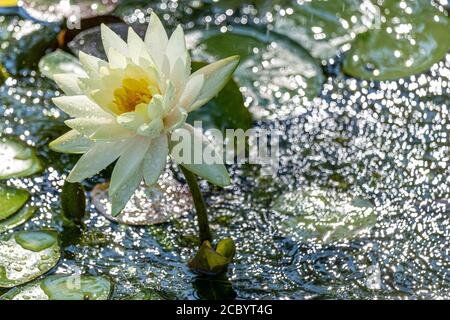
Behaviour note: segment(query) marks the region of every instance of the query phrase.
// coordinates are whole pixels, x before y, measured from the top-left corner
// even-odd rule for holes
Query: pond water
[[[252,114],[251,126],[275,130],[281,134],[279,168],[275,175],[266,175],[260,166],[246,164],[229,166],[233,185],[222,190],[202,182],[209,211],[211,226],[217,239],[231,237],[236,241],[237,253],[226,274],[216,278],[194,275],[185,264],[198,246],[195,214],[177,167],[169,163],[165,177],[177,192],[164,203],[164,215],[171,209],[175,214],[164,223],[147,226],[132,226],[111,221],[97,209],[91,197],[94,186],[108,180],[110,169],[84,182],[88,203],[88,212],[82,229],[68,223],[61,213],[60,194],[66,176],[77,160],[76,156],[53,153],[47,144],[67,130],[63,121],[68,118],[53,105],[51,98],[61,94],[53,81],[43,76],[36,65],[40,58],[57,46],[55,38],[61,27],[57,22],[47,24],[12,14],[0,16],[0,68],[9,74],[0,88],[0,157],[4,162],[13,148],[4,141],[21,141],[34,149],[20,152],[20,163],[12,161],[9,169],[2,168],[0,185],[27,190],[32,195],[27,205],[37,209],[31,219],[11,230],[0,231],[5,235],[20,230],[55,229],[59,235],[61,258],[46,275],[75,273],[110,277],[113,281],[112,299],[203,299],[226,298],[251,299],[406,299],[450,297],[449,253],[450,219],[449,135],[450,129],[450,43],[444,36],[450,34],[446,1],[401,1],[400,10],[390,1],[342,1],[342,6],[316,1],[309,3],[285,1],[253,1],[253,5],[241,5],[241,1],[164,1],[148,6],[146,1],[107,1],[108,5],[80,10],[86,16],[93,16],[91,10],[116,15],[140,31],[154,9],[170,29],[179,23],[184,26],[195,60],[210,61],[238,52],[243,58],[234,78],[244,98],[241,102]],[[95,30],[80,32],[65,48],[69,53],[81,50],[100,55]],[[35,19],[50,21],[43,13],[49,1],[23,1]],[[140,189],[134,200],[136,206],[145,207],[153,196]],[[27,174],[6,175],[15,166]],[[223,115],[209,114],[216,125]],[[407,32],[407,38],[388,38]],[[21,163],[39,158],[40,164]],[[434,25],[422,16],[433,17]]]

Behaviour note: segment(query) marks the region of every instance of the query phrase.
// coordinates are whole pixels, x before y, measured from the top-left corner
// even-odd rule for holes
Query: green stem
[[[206,207],[199,185],[197,179],[196,175],[189,171],[185,168],[183,166],[179,166],[184,175],[190,190],[194,203],[196,211],[199,228],[199,233],[200,243],[203,243],[205,240],[212,241],[212,237],[209,225]]]

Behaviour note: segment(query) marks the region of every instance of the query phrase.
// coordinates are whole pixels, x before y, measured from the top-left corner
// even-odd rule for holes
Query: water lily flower
[[[112,215],[118,215],[143,180],[148,185],[155,184],[166,165],[167,158],[170,153],[170,136],[174,130],[184,129],[190,132],[193,143],[199,140],[204,145],[208,140],[186,123],[187,114],[202,106],[215,96],[227,83],[239,62],[239,56],[233,56],[208,65],[191,74],[191,59],[186,47],[183,29],[179,25],[169,39],[161,22],[156,14],[152,14],[144,41],[129,27],[127,43],[105,25],[100,26],[103,45],[108,62],[80,51],[79,60],[85,72],[84,74],[54,74],[55,81],[66,95],[52,99],[55,105],[72,117],[65,122],[72,130],[52,142],[49,147],[58,152],[83,154],[66,179],[70,182],[79,182],[94,175],[117,160],[111,178],[109,193],[112,204]],[[201,164],[179,163],[187,169],[218,186],[224,186],[230,183],[229,176],[224,164]]]

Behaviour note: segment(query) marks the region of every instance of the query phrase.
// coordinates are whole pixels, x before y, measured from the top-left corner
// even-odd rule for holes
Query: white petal
[[[109,66],[109,67],[115,69],[124,69],[127,65],[127,57],[118,51],[114,48],[109,48],[108,52]]]
[[[164,134],[152,140],[149,148],[147,152],[143,161],[143,174],[146,185],[152,185],[157,182],[159,177],[165,168],[167,160],[168,152],[168,140],[167,135]]]
[[[171,36],[168,42],[166,50],[166,55],[170,63],[171,69],[172,69],[178,59],[182,59],[184,65],[185,60],[187,51],[186,46],[184,31],[179,24]]]
[[[121,126],[126,129],[135,131],[139,127],[145,123],[145,119],[140,115],[136,112],[126,112],[128,113],[124,113],[117,117],[117,121],[120,125]]]
[[[67,181],[72,182],[80,182],[83,180],[96,174],[105,168],[119,157],[128,143],[129,142],[125,140],[114,142],[97,142],[81,157],[67,178]]]
[[[164,129],[164,125],[163,121],[159,118],[152,120],[150,123],[141,125],[137,130],[137,134],[151,138],[151,139],[156,137],[160,135],[161,131]]]
[[[55,105],[63,111],[73,117],[85,117],[83,118],[92,117],[98,117],[110,119],[113,119],[113,117],[102,109],[94,102],[84,95],[77,95],[75,96],[65,96],[53,98],[52,100]]]
[[[78,118],[66,120],[65,123],[66,125],[75,130],[88,137],[92,135],[102,126],[107,126],[115,124],[114,120],[103,118],[91,117],[89,118]]]
[[[178,128],[184,124],[186,120],[188,115],[186,111],[182,108],[178,107],[173,109],[171,113],[164,118],[164,126],[167,132],[169,132],[177,128]]]
[[[168,42],[167,34],[160,20],[156,14],[152,12],[150,21],[145,37],[145,43],[148,49],[153,60],[158,68],[162,68],[161,67]]]
[[[132,131],[128,129],[124,128],[118,124],[114,123],[102,125],[92,134],[88,137],[92,140],[98,141],[99,140],[107,140],[105,141],[115,140],[128,139],[134,137],[136,134]]]
[[[132,60],[135,64],[138,64],[142,53],[145,46],[144,42],[138,34],[130,27],[129,26],[128,32],[128,36],[127,40],[128,46],[128,55]]]
[[[209,101],[221,91],[231,77],[239,62],[239,56],[234,56],[226,58],[208,65],[198,70],[192,74],[192,77],[200,74],[204,76],[204,84],[200,93],[196,100],[190,109],[192,111],[200,107]]]
[[[75,130],[70,130],[70,131],[59,137],[53,141],[49,145],[50,149],[57,152],[66,153],[82,154],[88,151],[92,146],[94,142],[88,138],[82,135]]]
[[[164,96],[163,102],[164,108],[164,113],[169,113],[174,107],[177,101],[176,100],[177,96],[176,95],[176,91],[175,86],[171,83],[173,82],[168,81],[166,90]]]
[[[78,76],[74,74],[54,74],[53,76],[54,80],[61,89],[66,95],[78,95],[82,94],[82,91],[79,85],[79,76]]]
[[[194,128],[188,124],[185,124],[184,127],[176,130],[187,130],[191,138],[190,144],[191,148],[190,154],[192,158],[185,162],[184,159],[180,159],[176,154],[171,154],[174,160],[190,171],[214,184],[218,186],[226,186],[230,184],[230,180],[229,175],[223,163],[212,164],[200,163],[201,164],[195,163],[194,155],[197,151],[195,146],[201,146],[202,152],[207,148],[211,148],[212,151],[214,148],[208,140],[199,130],[194,130]],[[175,145],[183,142],[169,141],[169,144],[171,152]]]
[[[93,76],[97,77],[100,75],[99,72],[100,67],[108,65],[107,64],[107,62],[103,60],[93,56],[85,53],[81,51],[79,51],[79,56],[80,64],[81,62],[83,68],[89,76],[93,77]]]
[[[150,139],[142,137],[138,137],[130,141],[129,144],[124,151],[117,162],[112,173],[111,180],[109,188],[109,192],[110,196],[115,194],[121,187],[123,185],[127,183],[130,176],[137,170],[141,167],[144,157],[147,152],[149,145]]]
[[[198,74],[190,77],[181,96],[179,102],[180,100],[179,105],[189,112],[190,108],[193,103],[197,98],[203,86],[204,82],[204,77],[202,74]]]
[[[157,96],[153,96],[152,100],[149,104],[147,109],[148,117],[152,120],[159,118],[161,118],[163,114],[163,101],[161,96],[159,95],[155,95]]]
[[[110,197],[112,205],[111,210],[112,210],[111,215],[115,216],[119,215],[122,210],[123,210],[130,199],[140,184],[142,180],[142,168],[139,168],[131,174],[128,179],[127,183],[122,185],[116,193]]]
[[[101,36],[103,44],[104,50],[108,57],[109,60],[110,58],[109,56],[110,48],[112,48],[116,50],[120,53],[125,56],[127,56],[128,52],[128,48],[126,42],[121,39],[119,35],[118,35],[114,32],[107,26],[105,24],[101,24]]]
[[[186,73],[186,68],[184,63],[182,59],[180,57],[175,63],[171,71],[170,77],[170,81],[174,84],[177,97],[178,96],[180,96],[186,84],[188,77]]]

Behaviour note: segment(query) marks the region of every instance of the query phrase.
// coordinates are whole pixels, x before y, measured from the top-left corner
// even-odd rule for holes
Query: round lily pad
[[[27,221],[32,217],[33,217],[35,213],[37,208],[35,207],[26,205],[26,206],[21,209],[16,213],[8,218],[0,221],[0,233],[9,230],[13,229],[16,227],[21,225]]]
[[[24,177],[32,175],[39,172],[43,169],[39,160],[36,156],[34,150],[30,147],[21,142],[11,139],[4,138],[0,140],[0,179],[7,179],[15,177]]]
[[[60,257],[60,249],[56,231],[45,231],[24,231],[16,232],[4,237],[0,238],[0,271],[0,287],[10,288],[30,281],[45,273],[55,266]]]
[[[24,286],[12,289],[2,296],[0,300],[107,300],[111,294],[112,288],[111,281],[106,277],[101,276],[79,275],[52,275]]]
[[[382,11],[385,21],[380,28],[370,30],[357,36],[352,44],[351,49],[347,52],[343,67],[344,71],[349,75],[364,79],[384,80],[401,78],[428,70],[433,64],[443,59],[450,49],[450,24],[448,16],[437,9],[428,1],[404,1],[388,0],[383,2]]]
[[[63,51],[59,49],[49,54],[48,54],[41,59],[38,66],[41,73],[48,78],[53,79],[54,74],[65,73],[73,73],[81,76],[85,75],[85,72],[81,66],[79,62],[74,56]]]
[[[8,187],[0,186],[0,222],[3,220],[8,218],[15,213],[29,200],[30,194],[25,190]]]
[[[339,51],[343,44],[350,42],[356,34],[366,31],[370,27],[375,27],[378,22],[378,7],[374,5],[369,1],[340,0],[338,1],[302,1],[276,0],[272,2],[273,11],[275,14],[273,21],[274,30],[287,36],[295,40],[308,50],[315,57],[325,59],[333,57]]]
[[[132,197],[120,215],[114,218],[111,214],[111,205],[108,195],[108,183],[96,185],[91,194],[93,204],[99,212],[109,219],[119,223],[131,225],[150,225],[164,222],[175,216],[178,216],[192,208],[192,199],[187,187],[178,182],[169,173],[161,177],[156,185],[151,187],[141,185]]]
[[[325,242],[330,242],[351,239],[368,230],[376,223],[377,217],[374,211],[372,203],[366,199],[333,192],[318,189],[320,190],[298,191],[285,194],[275,200],[272,209],[280,215],[281,221],[278,226],[280,230],[284,235],[305,240],[319,240]]]
[[[258,94],[271,101],[274,95],[280,97],[286,94],[304,96],[313,99],[320,91],[324,78],[321,67],[317,61],[302,47],[288,38],[273,32],[269,33],[253,27],[235,27],[223,33],[220,29],[205,29],[193,31],[186,35],[187,44],[192,53],[194,60],[208,61],[210,62],[238,54],[241,58],[240,64],[235,72],[235,78],[239,84],[252,90],[258,89]]]

